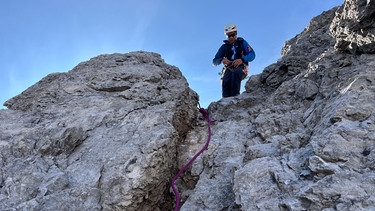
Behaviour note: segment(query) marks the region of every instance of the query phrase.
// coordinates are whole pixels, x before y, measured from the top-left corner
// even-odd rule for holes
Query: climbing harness
[[[173,178],[171,184],[171,186],[175,195],[175,200],[176,202],[174,211],[178,211],[179,209],[179,204],[180,200],[178,192],[174,184],[175,182],[178,178],[194,161],[200,154],[202,154],[204,150],[206,150],[209,144],[211,137],[211,126],[210,128],[211,123],[215,122],[215,120],[211,120],[209,116],[207,111],[203,108],[201,108],[199,103],[198,102],[199,108],[199,110],[202,115],[202,119],[207,121],[208,133],[208,137],[206,142],[202,149],[180,170]]]
[[[233,72],[236,68],[233,66],[232,62],[226,66],[224,66],[220,72],[218,72],[219,77],[220,75],[220,80],[222,80],[224,76],[226,70],[229,70]],[[242,64],[239,66],[243,65],[244,66],[243,73],[244,71],[244,75],[241,80],[247,79],[249,78],[248,74],[249,70],[249,66],[248,65],[244,65]]]

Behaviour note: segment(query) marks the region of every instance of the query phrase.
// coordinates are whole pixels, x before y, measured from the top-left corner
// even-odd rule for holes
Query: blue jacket
[[[213,60],[213,63],[215,66],[220,65],[224,57],[232,61],[236,59],[242,59],[243,63],[247,65],[248,65],[248,62],[254,61],[255,57],[255,52],[247,42],[247,41],[240,37],[238,37],[236,41],[232,44],[227,40],[224,40],[224,44],[220,47]],[[233,45],[235,48],[235,53],[236,51],[234,58],[232,58],[234,52],[232,51]]]

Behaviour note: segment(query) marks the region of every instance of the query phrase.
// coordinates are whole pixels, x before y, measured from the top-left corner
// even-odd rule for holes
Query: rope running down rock
[[[178,192],[174,184],[175,182],[178,178],[194,161],[199,155],[203,153],[204,150],[206,150],[209,144],[211,137],[211,128],[210,126],[212,122],[215,122],[215,120],[211,120],[206,110],[205,109],[200,107],[200,104],[199,106],[199,110],[202,115],[202,119],[207,121],[208,133],[208,137],[206,142],[202,149],[180,170],[177,174],[173,177],[171,186],[175,195],[175,200],[176,202],[174,211],[178,211],[179,209],[179,204],[180,200]]]

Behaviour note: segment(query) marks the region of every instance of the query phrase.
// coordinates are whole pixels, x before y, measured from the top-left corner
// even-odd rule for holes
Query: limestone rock
[[[344,4],[337,13],[330,27],[333,36],[337,38],[335,44],[335,48],[341,51],[345,51],[353,53],[375,53],[375,25],[373,20],[375,13],[375,1],[373,0],[362,1],[346,0]]]
[[[5,104],[9,109],[0,111],[1,151],[1,175],[0,210],[139,210],[172,209],[172,204],[169,192],[170,179],[173,175],[176,167],[177,146],[193,125],[197,116],[196,106],[198,101],[198,95],[191,90],[178,68],[164,63],[159,54],[144,52],[133,52],[126,54],[101,55],[80,64],[67,73],[57,73],[49,75],[19,95],[9,100]]]
[[[188,196],[181,210],[187,211],[200,210],[350,210],[375,210],[374,185],[375,111],[375,57],[372,48],[375,42],[372,38],[374,34],[373,1],[362,1],[346,0],[344,4],[313,18],[303,32],[285,43],[280,60],[266,68],[261,74],[250,77],[246,84],[246,92],[238,96],[224,99],[209,105],[210,116],[218,121],[212,128],[212,143],[202,159],[204,163],[195,163],[202,170],[194,190],[187,190]]]
[[[246,91],[240,95],[213,102],[207,109],[212,119],[217,120],[212,126],[211,142],[208,148],[176,182],[181,199],[180,211],[247,210],[325,210],[375,210],[375,97],[374,10],[374,0],[362,1],[346,0],[343,5],[315,17],[301,33],[285,43],[279,60],[265,68],[261,74],[250,77],[245,86]],[[126,54],[101,55],[83,63],[66,73],[57,73],[49,75],[19,95],[4,103],[9,109],[0,111],[0,210],[172,210],[174,206],[174,196],[170,188],[171,179],[203,146],[208,136],[207,123],[198,120],[197,108],[198,96],[190,88],[178,68],[164,63],[159,54],[139,51]]]

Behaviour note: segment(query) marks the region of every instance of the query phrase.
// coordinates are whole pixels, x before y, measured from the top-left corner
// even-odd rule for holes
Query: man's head
[[[237,39],[237,28],[235,24],[231,23],[227,24],[224,28],[224,34],[226,35],[229,42],[232,43]]]

